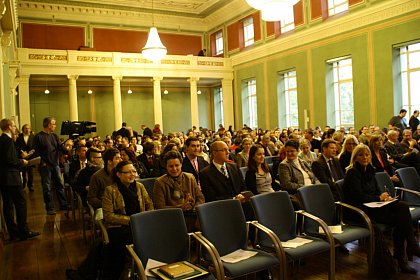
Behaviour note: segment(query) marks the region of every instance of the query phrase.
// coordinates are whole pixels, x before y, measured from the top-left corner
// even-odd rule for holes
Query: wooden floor
[[[90,246],[84,242],[79,224],[65,217],[65,213],[61,210],[54,216],[49,216],[45,213],[41,189],[39,182],[35,186],[35,192],[29,193],[25,189],[28,205],[28,222],[30,229],[41,232],[40,236],[32,240],[17,242],[5,243],[2,251],[0,245],[0,280],[61,280],[66,279],[65,272],[66,268],[76,268],[85,257]],[[339,253],[336,257],[336,279],[369,279],[367,272],[366,255],[356,243],[346,245],[350,252],[350,256]],[[297,272],[288,278],[292,279],[306,279],[310,280],[327,279],[328,258],[326,254],[305,259],[305,264],[300,266]],[[400,274],[399,279],[405,280],[420,279],[420,259],[416,258],[411,263],[418,271],[417,275]]]

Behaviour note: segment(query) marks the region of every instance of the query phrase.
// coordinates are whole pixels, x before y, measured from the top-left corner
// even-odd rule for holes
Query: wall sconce
[[[128,94],[132,94],[133,92],[131,89],[130,84],[129,82],[129,88],[127,92]]]
[[[49,80],[46,80],[46,90],[45,88],[44,94],[48,95],[50,92],[48,89],[48,86],[47,81]]]
[[[168,90],[165,89],[163,92],[166,96],[169,92],[168,91]]]
[[[197,95],[201,95],[202,94],[201,90],[198,90],[197,93]]]
[[[90,96],[93,92],[90,87],[90,80],[87,82],[89,83],[89,87],[87,88],[89,88],[87,92]]]

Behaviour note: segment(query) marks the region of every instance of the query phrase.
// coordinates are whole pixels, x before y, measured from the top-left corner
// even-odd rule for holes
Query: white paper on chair
[[[337,225],[333,226],[328,226],[328,227],[333,234],[338,234],[343,232],[342,229],[341,225]],[[322,227],[319,227],[319,233],[324,233],[324,231]]]
[[[239,249],[231,253],[221,257],[221,260],[224,262],[232,263],[236,263],[243,260],[250,258],[256,255],[257,253],[257,252]]]
[[[388,201],[372,202],[368,203],[364,203],[365,206],[372,208],[377,208],[382,207],[386,205],[395,201],[397,201],[397,198],[393,198],[393,199]]]
[[[95,212],[94,216],[96,221],[101,220],[103,220],[103,212],[102,208],[99,208],[95,210]]]
[[[146,276],[150,276],[152,277],[156,276],[154,274],[150,272],[150,268],[151,269],[168,264],[163,262],[162,262],[152,259],[149,258],[146,265],[145,272]]]
[[[296,248],[305,244],[312,242],[314,240],[298,237],[295,238],[290,240],[289,240],[285,242],[281,242],[283,247],[288,248]]]

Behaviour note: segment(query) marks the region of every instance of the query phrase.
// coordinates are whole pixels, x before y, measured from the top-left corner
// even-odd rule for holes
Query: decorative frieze
[[[86,62],[112,62],[112,57],[106,57],[88,56],[77,56],[77,61]]]
[[[38,54],[29,54],[28,57],[31,60],[42,60],[47,61],[45,60],[54,61],[64,61],[68,59],[67,55],[56,55]]]

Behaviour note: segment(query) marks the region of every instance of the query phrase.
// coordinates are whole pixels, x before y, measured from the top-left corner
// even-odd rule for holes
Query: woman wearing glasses
[[[125,245],[132,243],[132,239],[131,230],[129,224],[131,215],[137,213],[154,209],[152,201],[143,185],[135,180],[138,176],[135,168],[130,161],[122,161],[113,169],[112,174],[113,184],[105,188],[102,204],[104,219],[109,238],[109,244],[104,247],[103,274],[104,279],[119,279],[124,267],[126,250]]]

